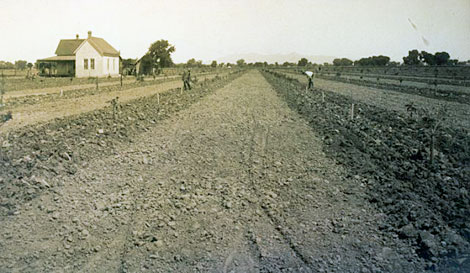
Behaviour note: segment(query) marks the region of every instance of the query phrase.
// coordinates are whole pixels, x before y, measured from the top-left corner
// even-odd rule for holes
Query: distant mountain
[[[331,63],[336,57],[331,56],[313,55],[304,55],[296,53],[284,54],[269,54],[269,55],[254,53],[248,53],[246,54],[234,54],[217,59],[217,62],[234,63],[240,59],[244,59],[246,63],[263,62],[273,63],[277,62],[281,64],[285,62],[297,63],[301,58],[306,58],[313,63],[322,64],[326,62]]]

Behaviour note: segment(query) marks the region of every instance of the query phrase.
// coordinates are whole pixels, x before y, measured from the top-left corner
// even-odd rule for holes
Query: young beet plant
[[[109,101],[110,105],[111,103],[112,108],[113,120],[117,120],[119,112],[120,105],[119,104],[119,97],[117,97]]]
[[[421,109],[417,111],[420,115],[419,123],[421,123],[421,127],[425,129],[427,136],[429,139],[429,162],[432,167],[434,164],[434,160],[435,154],[434,154],[436,143],[436,138],[443,132],[444,128],[449,116],[447,107],[442,106],[435,108]]]
[[[3,73],[2,76],[0,79],[0,110],[4,105],[4,101],[5,87],[5,83]]]
[[[4,95],[6,91],[5,90],[5,83],[3,75],[2,76],[0,80],[0,109],[1,111],[4,106]],[[0,117],[0,126],[2,125],[9,120],[12,119],[12,115],[11,111],[10,111],[5,114],[1,114]]]

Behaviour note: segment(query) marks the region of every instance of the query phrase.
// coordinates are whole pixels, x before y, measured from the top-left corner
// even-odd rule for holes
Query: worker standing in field
[[[188,69],[186,76],[186,81],[187,89],[190,90],[191,90],[191,84],[190,86],[191,76],[190,69]]]
[[[185,90],[187,89],[186,80],[186,73],[187,75],[186,70],[184,70],[182,75],[182,79],[184,87],[184,91]]]
[[[190,72],[189,68],[186,72],[186,69],[183,73],[182,78],[184,85],[184,90],[191,90],[190,81]]]
[[[307,75],[308,79],[308,85],[307,90],[312,90],[314,87],[313,76],[313,72],[309,71],[306,71],[305,74]]]

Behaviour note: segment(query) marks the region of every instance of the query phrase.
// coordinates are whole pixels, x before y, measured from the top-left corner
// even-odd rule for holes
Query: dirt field
[[[94,95],[87,95],[70,98],[62,98],[58,97],[51,101],[29,105],[21,105],[7,109],[13,113],[13,119],[9,121],[0,128],[0,134],[25,126],[48,121],[54,119],[96,110],[110,105],[110,101],[119,96],[119,102],[122,103],[142,97],[149,96],[162,92],[181,87],[181,80],[173,80],[148,86],[121,90],[117,89],[110,92],[104,92]],[[209,80],[214,78],[217,74],[198,75],[199,81]],[[40,90],[39,93],[46,92],[57,93],[58,88],[53,89]],[[67,91],[70,91],[78,88],[83,89],[87,86],[69,86],[71,89]],[[27,94],[33,97],[28,90]],[[119,83],[113,83],[114,86]]]
[[[325,154],[340,163],[351,177],[357,177],[365,186],[369,200],[380,211],[384,213],[386,219],[379,228],[394,234],[416,249],[416,253],[428,262],[426,269],[442,272],[470,272],[470,224],[468,189],[470,189],[470,141],[468,128],[460,126],[456,121],[461,117],[451,116],[451,122],[447,113],[437,116],[416,114],[412,116],[408,113],[387,108],[387,104],[365,103],[349,95],[341,94],[341,90],[338,86],[334,89],[315,89],[307,91],[304,83],[285,75],[270,71],[263,74],[279,95],[288,103],[289,107],[301,115],[323,140]],[[439,127],[439,131],[432,136],[429,124],[440,119],[446,120]],[[355,111],[351,112],[351,104],[355,103]],[[385,99],[389,90],[382,90]],[[363,89],[365,94],[374,90]]]
[[[447,107],[451,116],[451,121],[458,125],[466,128],[470,128],[470,119],[467,118],[470,116],[470,108],[469,104],[457,102],[440,100],[396,91],[362,86],[340,82],[315,78],[315,87],[334,92],[347,97],[351,97],[356,101],[379,107],[385,109],[406,113],[406,104],[413,102],[417,107],[424,108],[437,108],[443,106]],[[285,74],[291,77],[297,79],[303,83],[307,84],[307,77],[303,75]]]
[[[111,156],[97,156],[82,164],[74,175],[61,174],[44,182],[49,185],[38,197],[20,205],[8,216],[2,216],[0,234],[0,271],[11,272],[196,272],[419,272],[424,267],[413,250],[397,238],[379,230],[383,215],[371,207],[355,178],[345,176],[344,170],[323,153],[321,140],[299,116],[292,112],[257,71],[250,71],[230,84],[151,128],[137,137],[133,143],[119,143]]]

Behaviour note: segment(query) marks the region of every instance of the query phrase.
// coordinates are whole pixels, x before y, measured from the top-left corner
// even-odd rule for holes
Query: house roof
[[[64,40],[60,40],[59,44],[55,52],[56,55],[61,56],[70,55],[74,55],[75,50],[82,44],[85,39],[62,39]]]
[[[96,37],[90,37],[87,39],[61,39],[55,53],[58,56],[71,56],[75,55],[77,51],[84,43],[84,41],[88,41],[98,52],[100,55],[104,56],[119,57],[120,53],[107,42],[104,39]]]
[[[55,56],[42,59],[37,60],[39,61],[75,61],[75,58],[77,58],[73,55],[69,55],[67,56]]]
[[[109,43],[107,43],[104,39],[96,37],[91,37],[87,39],[86,39],[98,52],[100,55],[104,56],[119,57],[120,55],[119,51],[118,51],[112,47]],[[73,54],[75,54],[78,50],[84,43],[83,43],[78,47],[76,48]]]

